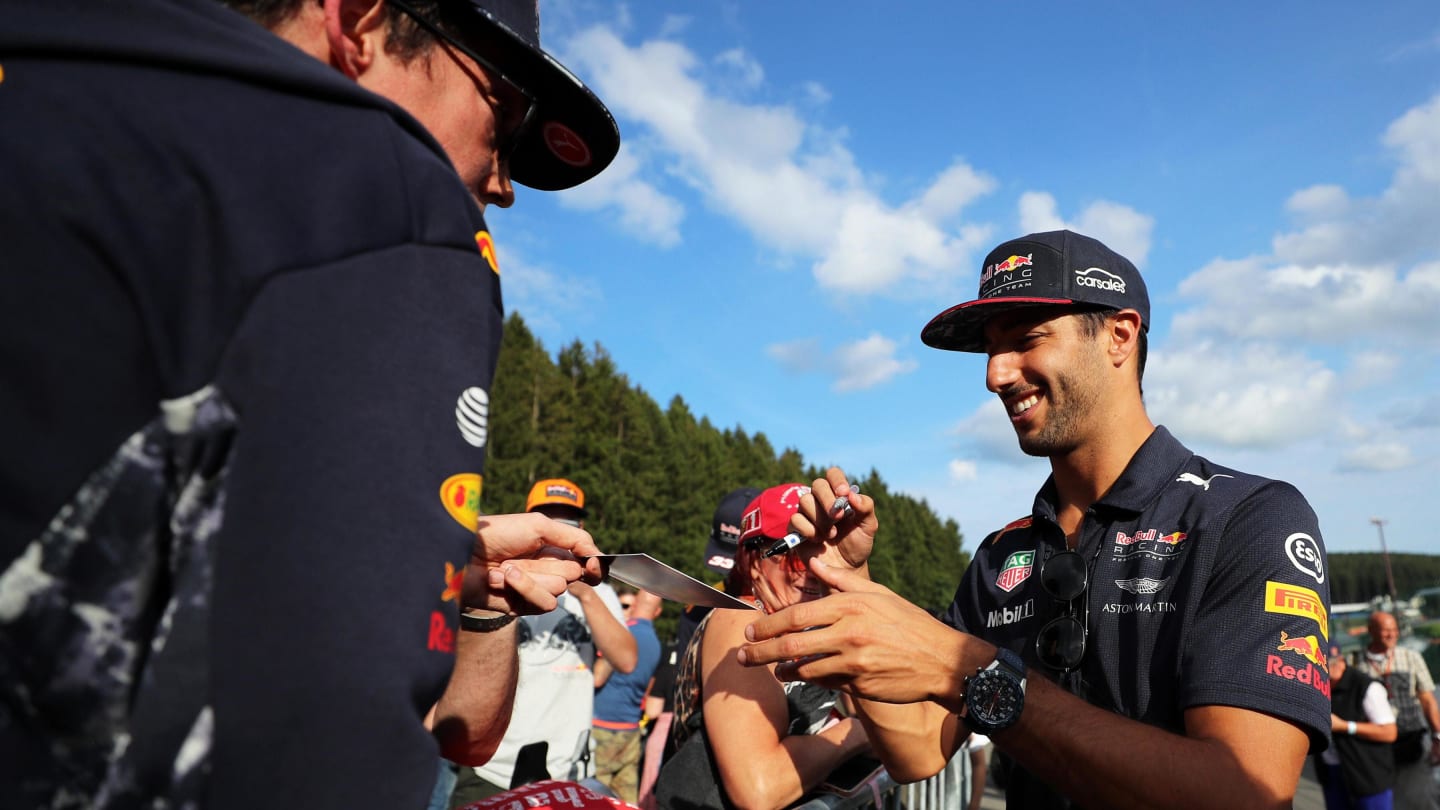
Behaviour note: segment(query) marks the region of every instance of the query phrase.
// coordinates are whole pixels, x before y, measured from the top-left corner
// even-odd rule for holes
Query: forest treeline
[[[792,447],[777,451],[763,432],[748,433],[740,426],[720,428],[698,415],[677,394],[663,409],[641,388],[630,383],[601,345],[586,349],[578,340],[562,348],[552,357],[520,318],[512,313],[507,320],[494,384],[490,394],[488,457],[480,505],[486,513],[522,512],[529,487],[538,478],[568,477],[586,491],[587,527],[605,553],[645,552],[709,583],[719,578],[703,567],[703,554],[715,506],[723,495],[740,486],[766,487],[792,481],[808,483],[823,473]],[[872,577],[921,606],[937,610],[948,605],[969,557],[962,549],[963,535],[954,519],[941,519],[925,501],[891,491],[877,469],[856,478],[864,493],[875,498],[882,531],[870,563]]]
[[[1328,553],[1331,603],[1364,602],[1389,593],[1383,554],[1376,552]],[[1440,586],[1440,555],[1405,553],[1392,553],[1389,560],[1398,599],[1409,599],[1418,589]]]

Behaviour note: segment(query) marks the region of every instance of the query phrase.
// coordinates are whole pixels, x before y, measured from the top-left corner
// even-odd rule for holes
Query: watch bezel
[[[965,722],[973,730],[988,734],[1007,728],[1016,722],[1024,708],[1025,692],[1024,666],[1012,652],[1001,648],[992,664],[967,679],[965,702],[966,706]],[[980,708],[980,700],[988,701],[999,690],[1009,691],[1005,701],[1009,708],[1004,715],[994,718],[987,717],[988,712]],[[1016,672],[1016,662],[1020,665]]]

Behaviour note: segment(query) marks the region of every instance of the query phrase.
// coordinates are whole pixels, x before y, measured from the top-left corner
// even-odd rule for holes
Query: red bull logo
[[[1278,652],[1287,650],[1297,653],[1315,665],[1325,667],[1327,663],[1325,654],[1316,636],[1312,635],[1301,637],[1289,637],[1285,631],[1280,631],[1281,644],[1276,648]]]
[[[447,653],[453,653],[455,641],[455,631],[450,627],[445,615],[439,611],[432,611],[430,618],[427,639],[427,649]]]
[[[1032,525],[1033,520],[1030,516],[1013,521],[1005,526],[998,532],[992,540],[992,544],[996,543],[1007,533],[1013,530],[1028,528]]]
[[[475,239],[480,254],[484,257],[494,273],[499,276],[498,261],[494,243],[492,238],[488,231],[482,230],[476,232]]]
[[[1151,542],[1174,546],[1183,542],[1187,537],[1187,533],[1176,531],[1162,536],[1157,529],[1148,529],[1129,536],[1123,532],[1117,532],[1113,543],[1119,546],[1128,546],[1139,543]]]
[[[1022,266],[1031,266],[1033,253],[1025,256],[1013,255],[1001,262],[996,264],[994,268],[994,273],[1008,272],[1012,271]]]
[[[1281,656],[1269,653],[1266,657],[1266,674],[1307,685],[1318,691],[1328,700],[1331,696],[1331,685],[1328,673],[1325,669],[1308,662],[1302,667],[1293,666],[1285,663]]]
[[[445,587],[441,595],[442,602],[458,601],[461,595],[463,583],[464,569],[447,562],[445,566]]]

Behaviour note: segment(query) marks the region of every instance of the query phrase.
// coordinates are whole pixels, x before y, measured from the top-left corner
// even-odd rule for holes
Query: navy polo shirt
[[[1077,549],[1089,566],[1089,587],[1074,609],[1090,628],[1081,668],[1062,679],[1037,659],[1035,637],[1044,623],[1070,609],[1042,588],[1040,573],[1046,560],[1067,548],[1056,518],[1056,493],[1052,477],[1037,495],[1031,515],[987,536],[978,549],[944,618],[950,625],[1020,654],[1033,677],[1051,677],[1092,704],[1182,735],[1186,708],[1225,704],[1287,719],[1307,730],[1313,752],[1328,746],[1330,686],[1323,652],[1328,635],[1329,592],[1323,544],[1313,509],[1292,485],[1216,465],[1184,448],[1164,427],[1157,427],[1109,491],[1086,512]],[[1064,803],[1017,767],[1012,778],[1011,806],[1056,806]]]

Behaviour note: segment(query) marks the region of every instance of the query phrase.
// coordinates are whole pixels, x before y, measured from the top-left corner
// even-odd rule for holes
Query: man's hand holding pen
[[[802,539],[823,542],[823,548],[813,555],[833,566],[858,570],[867,569],[867,562],[873,548],[874,537],[878,527],[873,498],[861,494],[857,485],[850,484],[843,470],[834,466],[826,471],[825,477],[814,480],[810,493],[802,497],[799,508],[791,518],[790,529]]]

